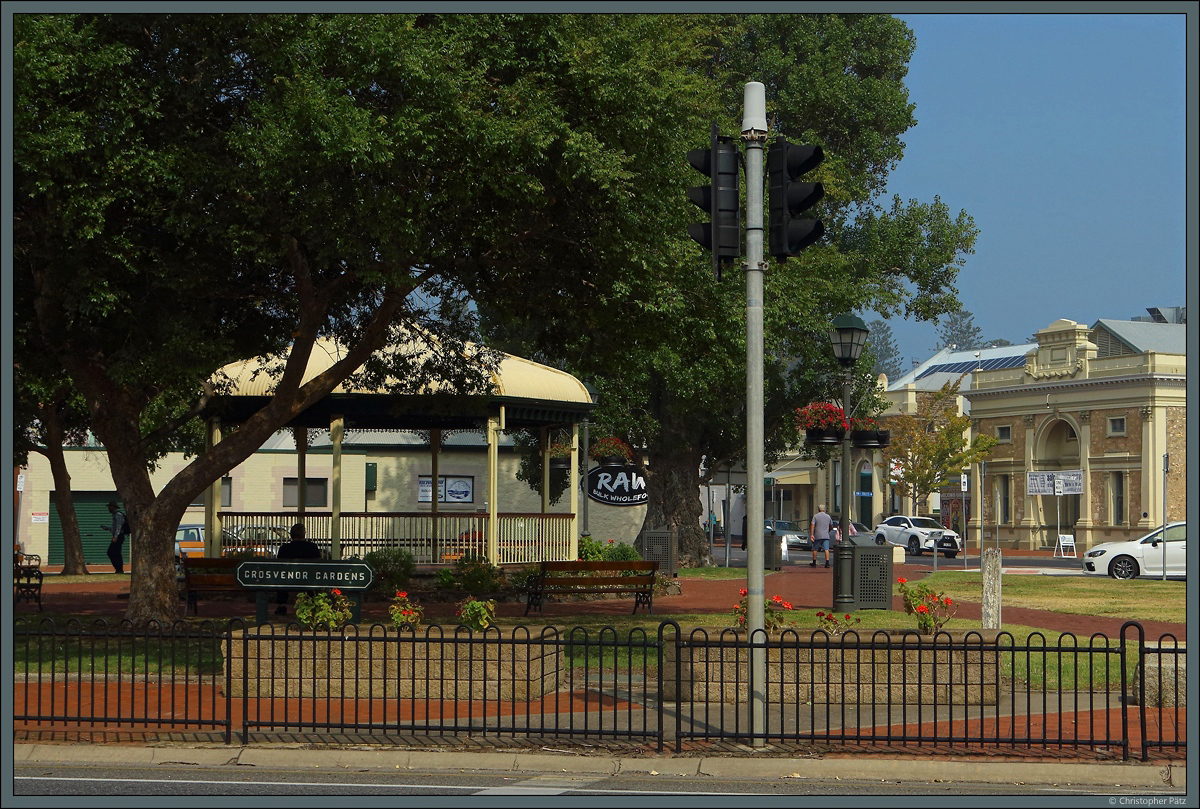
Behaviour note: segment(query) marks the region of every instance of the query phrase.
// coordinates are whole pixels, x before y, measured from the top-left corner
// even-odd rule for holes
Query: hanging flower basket
[[[549,468],[554,469],[569,469],[570,465],[571,449],[570,444],[560,443],[555,443],[550,446],[549,453]]]
[[[601,466],[624,466],[632,462],[633,454],[629,446],[619,438],[610,435],[602,438],[593,443],[589,451],[589,458],[598,461]]]
[[[890,442],[890,431],[886,430],[856,430],[851,430],[851,441],[853,446],[859,448],[883,448],[889,446]]]
[[[844,430],[829,428],[813,428],[805,430],[805,441],[809,444],[822,444],[831,445],[841,443],[845,434]]]

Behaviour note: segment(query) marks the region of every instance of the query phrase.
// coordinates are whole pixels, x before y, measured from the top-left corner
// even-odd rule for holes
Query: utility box
[[[669,530],[643,530],[640,536],[641,555],[645,561],[657,561],[659,565],[659,571],[673,577],[677,577],[677,543],[676,532]]]

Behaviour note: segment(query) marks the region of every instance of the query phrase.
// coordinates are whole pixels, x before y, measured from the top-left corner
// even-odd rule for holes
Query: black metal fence
[[[396,738],[477,737],[630,741],[678,751],[716,741],[795,745],[954,748],[962,752],[1076,753],[1148,760],[1151,752],[1182,757],[1186,750],[1186,647],[1171,635],[1147,643],[1140,624],[1125,623],[1118,638],[1032,635],[1018,643],[1010,633],[846,633],[840,636],[792,631],[748,638],[744,632],[689,630],[667,620],[655,630],[508,628],[478,632],[434,626],[414,634],[379,625],[328,632],[278,625],[186,623],[147,628],[22,619],[14,623],[14,723],[18,735],[48,729],[82,730],[213,731],[248,743],[266,733],[302,733],[329,741],[347,739],[385,744]]]

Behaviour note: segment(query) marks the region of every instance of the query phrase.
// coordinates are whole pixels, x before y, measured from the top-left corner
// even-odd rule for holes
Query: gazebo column
[[[539,432],[540,440],[542,474],[541,489],[541,514],[549,513],[550,499],[549,489],[550,485],[550,460],[549,427],[542,427]]]
[[[204,534],[205,556],[212,557],[217,557],[221,555],[220,526],[219,510],[221,503],[221,492],[222,478],[218,477],[209,487],[204,509]],[[207,420],[205,424],[205,452],[211,449],[221,441],[220,419],[215,417]]]
[[[486,429],[487,447],[487,558],[491,564],[498,565],[498,511],[497,507],[498,493],[498,444],[504,410],[502,405],[499,416],[489,416]]]
[[[431,546],[432,560],[435,564],[441,559],[439,514],[440,510],[440,455],[441,429],[431,429],[429,433],[431,458]]]
[[[571,519],[569,539],[570,545],[568,559],[578,559],[579,536],[578,514],[579,506],[579,454],[580,450],[579,437],[579,423],[573,423],[571,437],[571,461],[569,473],[569,489],[570,493],[569,506],[571,514]],[[543,550],[543,559],[546,557]]]
[[[293,427],[293,434],[297,449],[297,521],[303,523],[306,505],[306,481],[307,427]]]
[[[342,451],[344,431],[344,417],[340,414],[331,416],[330,433],[332,448],[332,493],[332,508],[330,528],[331,558],[337,560],[342,558],[340,535],[340,528],[342,468]]]

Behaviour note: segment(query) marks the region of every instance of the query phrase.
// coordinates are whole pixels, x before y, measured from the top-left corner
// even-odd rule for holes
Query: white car
[[[962,539],[957,533],[944,527],[935,519],[928,517],[894,515],[874,528],[875,544],[880,545],[894,545],[905,547],[910,555],[919,555],[927,550],[931,552],[942,552],[946,558],[955,558],[963,549]]]
[[[1186,577],[1186,522],[1175,522],[1153,531],[1139,539],[1098,544],[1083,554],[1082,567],[1085,574],[1106,575],[1119,579],[1133,579],[1140,575],[1150,577],[1163,575],[1165,562],[1166,576]]]

